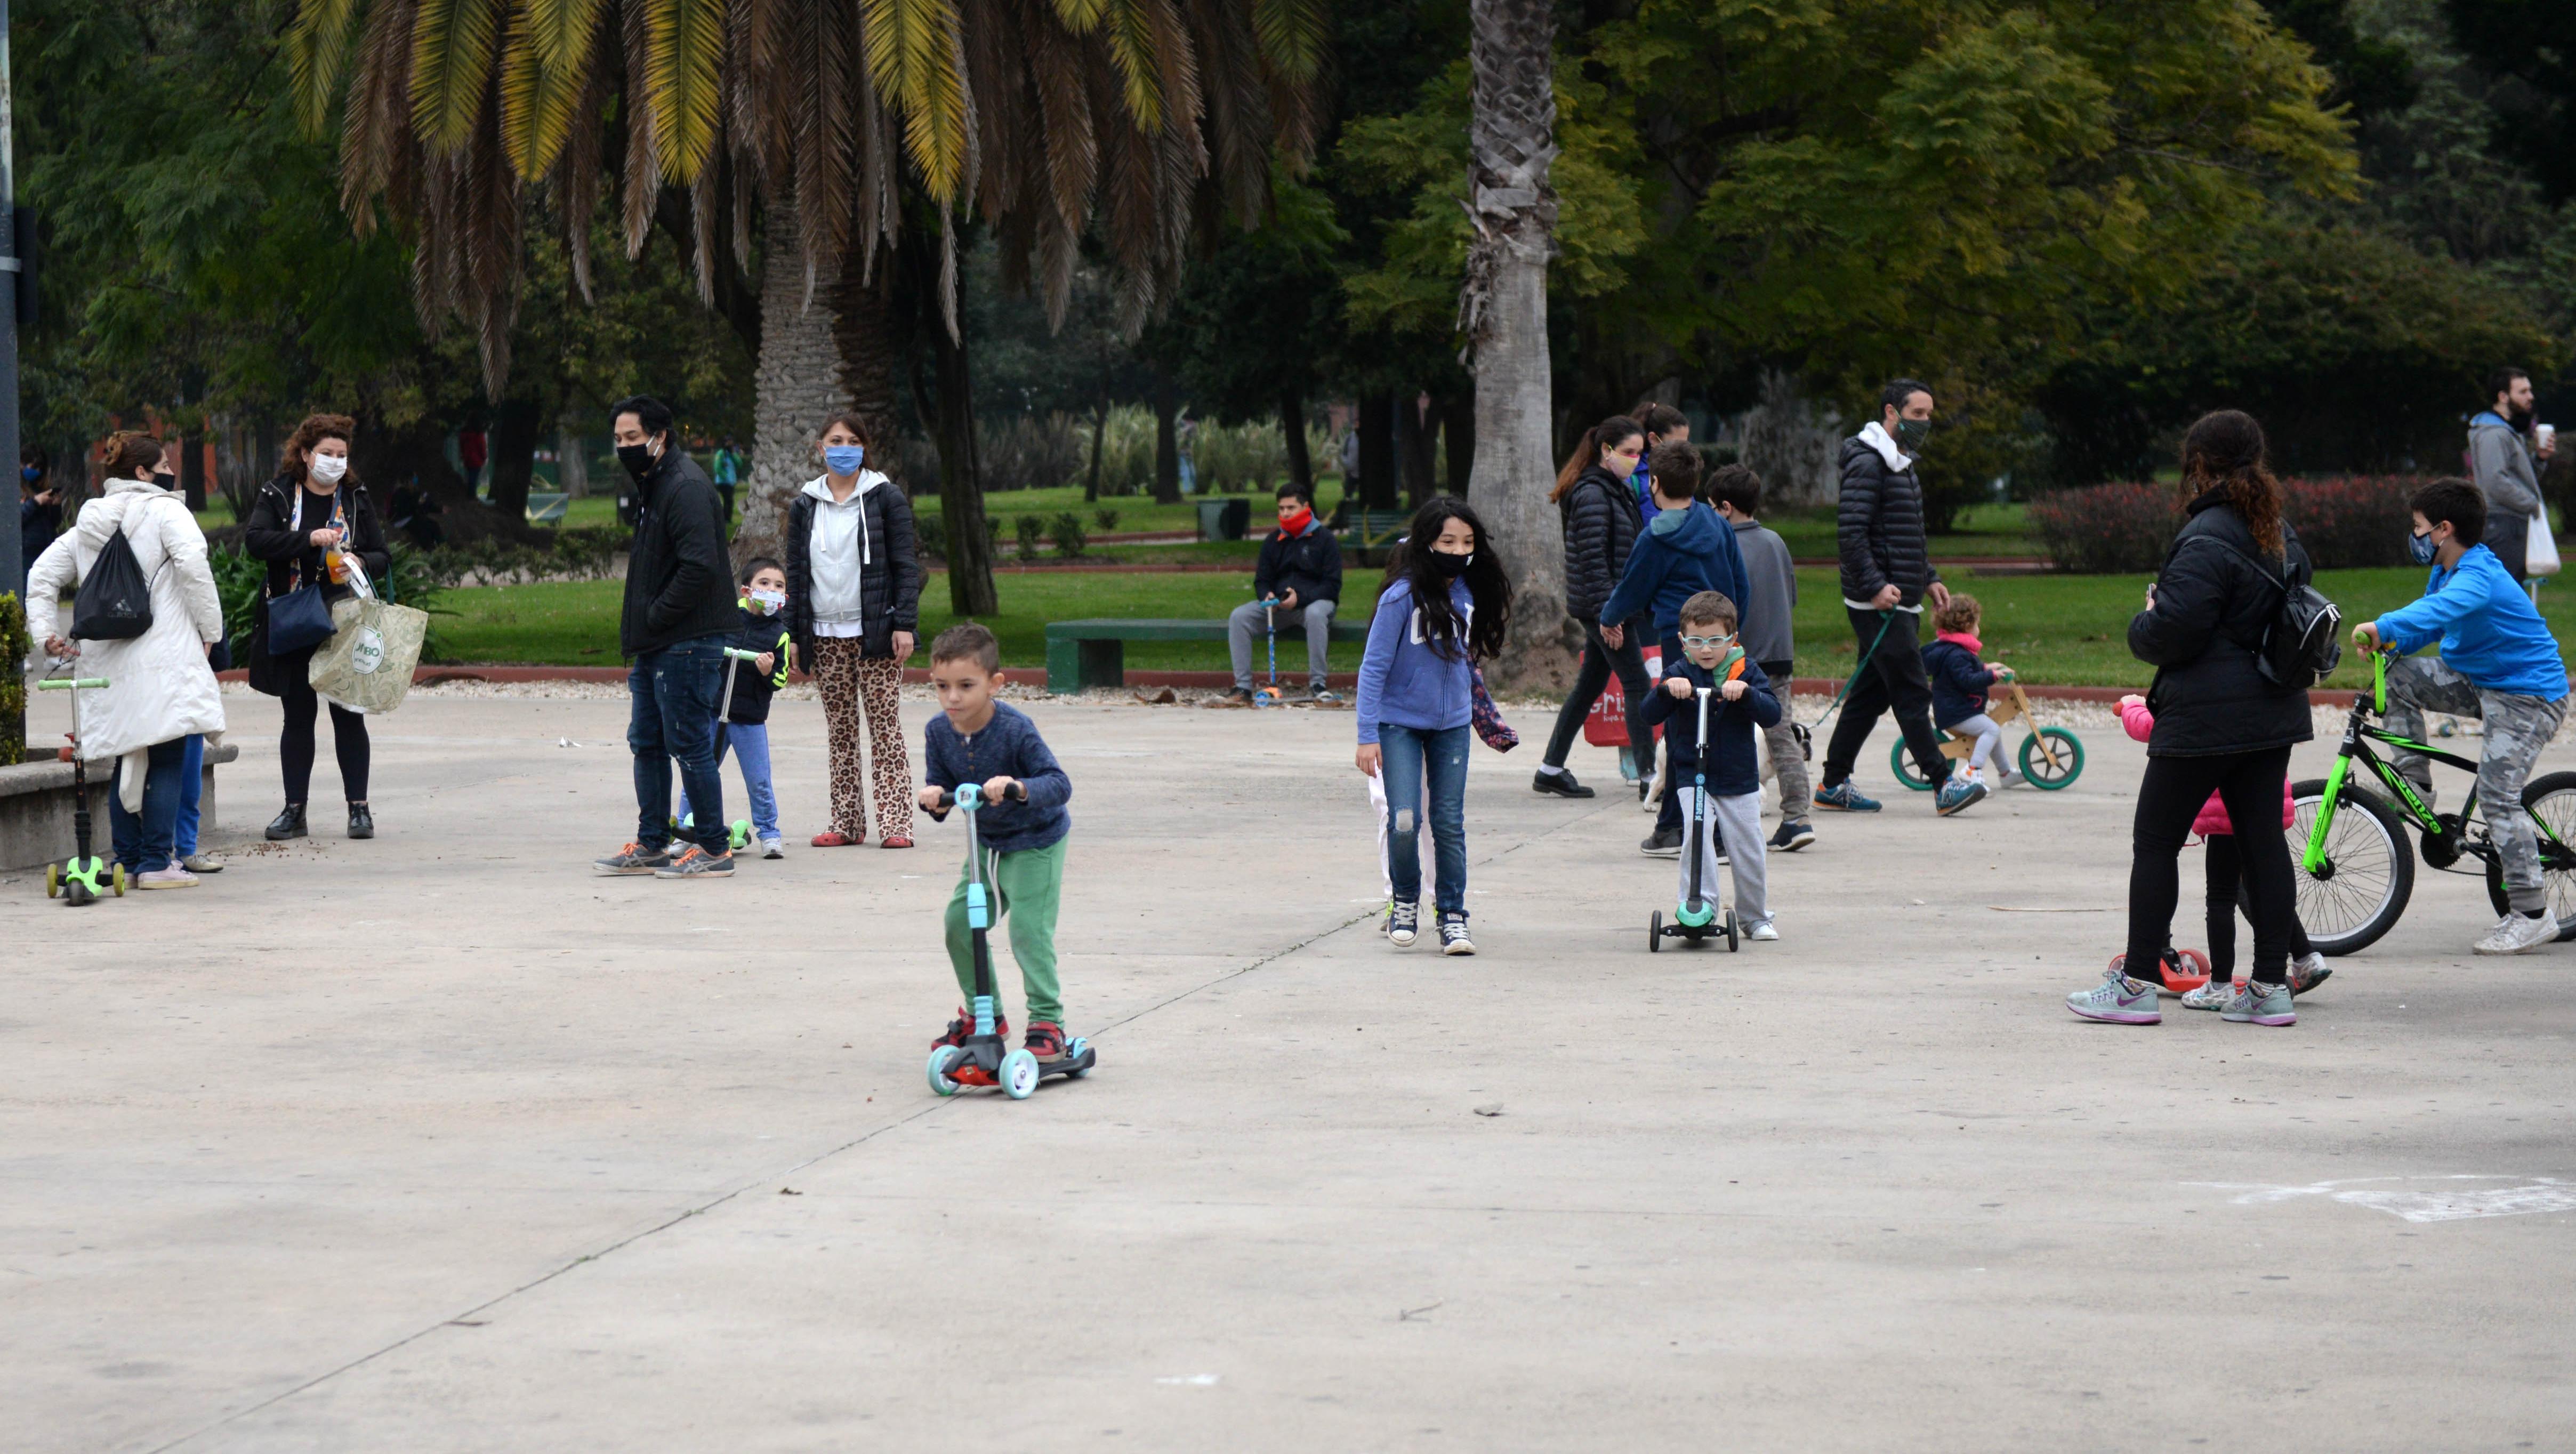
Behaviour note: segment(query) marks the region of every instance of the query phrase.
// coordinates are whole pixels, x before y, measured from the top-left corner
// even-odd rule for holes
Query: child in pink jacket
[[[2206,844],[2206,921],[2209,939],[2206,982],[2182,993],[2186,1009],[2223,1009],[2235,978],[2235,918],[2243,897],[2237,840],[2220,794],[2213,792],[2194,820],[2193,829]],[[2294,918],[2290,988],[2295,996],[2323,982],[2332,973]],[[2148,742],[2155,721],[2143,696],[2132,694],[2121,698],[2117,707],[2124,728],[2134,741]],[[2159,982],[2172,989],[2174,979],[2198,979],[2181,955],[2168,949]],[[2291,827],[2294,811],[2289,784],[2284,781],[2282,826]]]

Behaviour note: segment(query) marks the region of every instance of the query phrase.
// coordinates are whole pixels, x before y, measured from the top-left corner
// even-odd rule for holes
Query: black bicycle
[[[2409,739],[2368,721],[2386,713],[2388,652],[2374,652],[2372,691],[2356,694],[2335,764],[2327,777],[2294,783],[2292,843],[2305,845],[2295,862],[2298,916],[2316,950],[2328,955],[2352,954],[2378,940],[2398,921],[2411,897],[2415,868],[2402,830],[2413,827],[2424,863],[2434,871],[2476,873],[2456,866],[2464,856],[2481,860],[2492,904],[2500,916],[2510,908],[2499,851],[2480,813],[2474,782],[2457,813],[2436,813],[2406,778],[2371,749],[2371,742],[2385,743],[2475,775],[2479,763]],[[2521,801],[2535,823],[2549,911],[2556,919],[2560,941],[2576,936],[2576,834],[2576,772],[2555,772],[2527,781]],[[2350,781],[2353,764],[2362,763],[2386,789],[2385,797]]]

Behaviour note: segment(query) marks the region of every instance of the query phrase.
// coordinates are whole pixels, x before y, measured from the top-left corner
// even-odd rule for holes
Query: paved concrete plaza
[[[2492,918],[2479,880],[2425,874],[2405,921],[2272,1032],[2173,1009],[2150,1031],[2078,1023],[2059,1006],[2118,947],[2139,747],[2099,729],[2074,790],[2009,795],[1949,822],[1898,790],[1880,819],[1823,818],[1818,845],[1771,868],[1781,943],[1649,957],[1643,928],[1674,870],[1635,851],[1648,820],[1621,794],[1573,804],[1527,790],[1546,716],[1515,712],[1527,745],[1507,759],[1476,748],[1468,801],[1476,959],[1391,950],[1372,927],[1379,881],[1347,714],[1031,704],[1077,784],[1062,945],[1072,1027],[1100,1045],[1100,1071],[1022,1103],[925,1089],[925,1048],[956,1003],[938,932],[963,832],[924,822],[917,851],[809,850],[824,773],[819,709],[785,701],[773,722],[792,855],[715,884],[596,879],[586,863],[633,832],[622,701],[465,699],[428,691],[376,726],[376,841],[347,843],[329,806],[301,844],[244,846],[275,804],[275,704],[229,695],[242,760],[223,780],[232,868],[199,889],[62,909],[25,873],[1,880],[0,1449],[145,1451],[1803,1449],[2566,1449],[2576,1422],[2568,1285],[2576,1269],[2576,945],[2499,963],[2465,951]],[[2197,851],[2188,855],[2183,943],[2198,943]],[[1576,770],[1615,786],[1608,753],[1584,748]],[[1887,790],[1882,727],[1862,781]],[[339,796],[326,746],[316,804]]]

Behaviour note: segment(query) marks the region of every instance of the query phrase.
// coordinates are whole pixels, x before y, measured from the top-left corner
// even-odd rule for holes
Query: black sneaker
[[[1815,842],[1816,833],[1806,820],[1784,821],[1768,841],[1771,848],[1786,852],[1795,852]]]
[[[1596,796],[1595,789],[1581,785],[1570,771],[1560,770],[1552,773],[1541,770],[1534,774],[1532,785],[1534,791],[1544,794],[1552,794],[1572,799],[1589,799]]]
[[[306,811],[304,804],[287,804],[264,830],[264,837],[270,841],[280,841],[307,836]]]
[[[732,853],[710,854],[700,846],[692,845],[666,865],[652,870],[656,877],[686,878],[705,877],[730,877],[735,870]]]
[[[594,860],[594,866],[600,873],[617,876],[648,876],[671,863],[671,856],[666,846],[646,847],[637,843],[628,843],[616,854]]]
[[[1684,840],[1682,831],[1678,826],[1670,829],[1658,829],[1640,843],[1641,852],[1647,856],[1678,858],[1681,853]]]
[[[357,840],[371,839],[374,835],[374,825],[368,804],[353,802],[348,804],[348,837]]]
[[[1237,686],[1229,689],[1219,701],[1217,705],[1229,707],[1250,707],[1253,703],[1253,692],[1248,688]]]

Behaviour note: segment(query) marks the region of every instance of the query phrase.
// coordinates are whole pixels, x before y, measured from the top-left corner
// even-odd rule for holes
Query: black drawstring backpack
[[[76,593],[70,637],[95,641],[132,639],[144,635],[154,623],[149,584],[120,523],[101,548]]]

